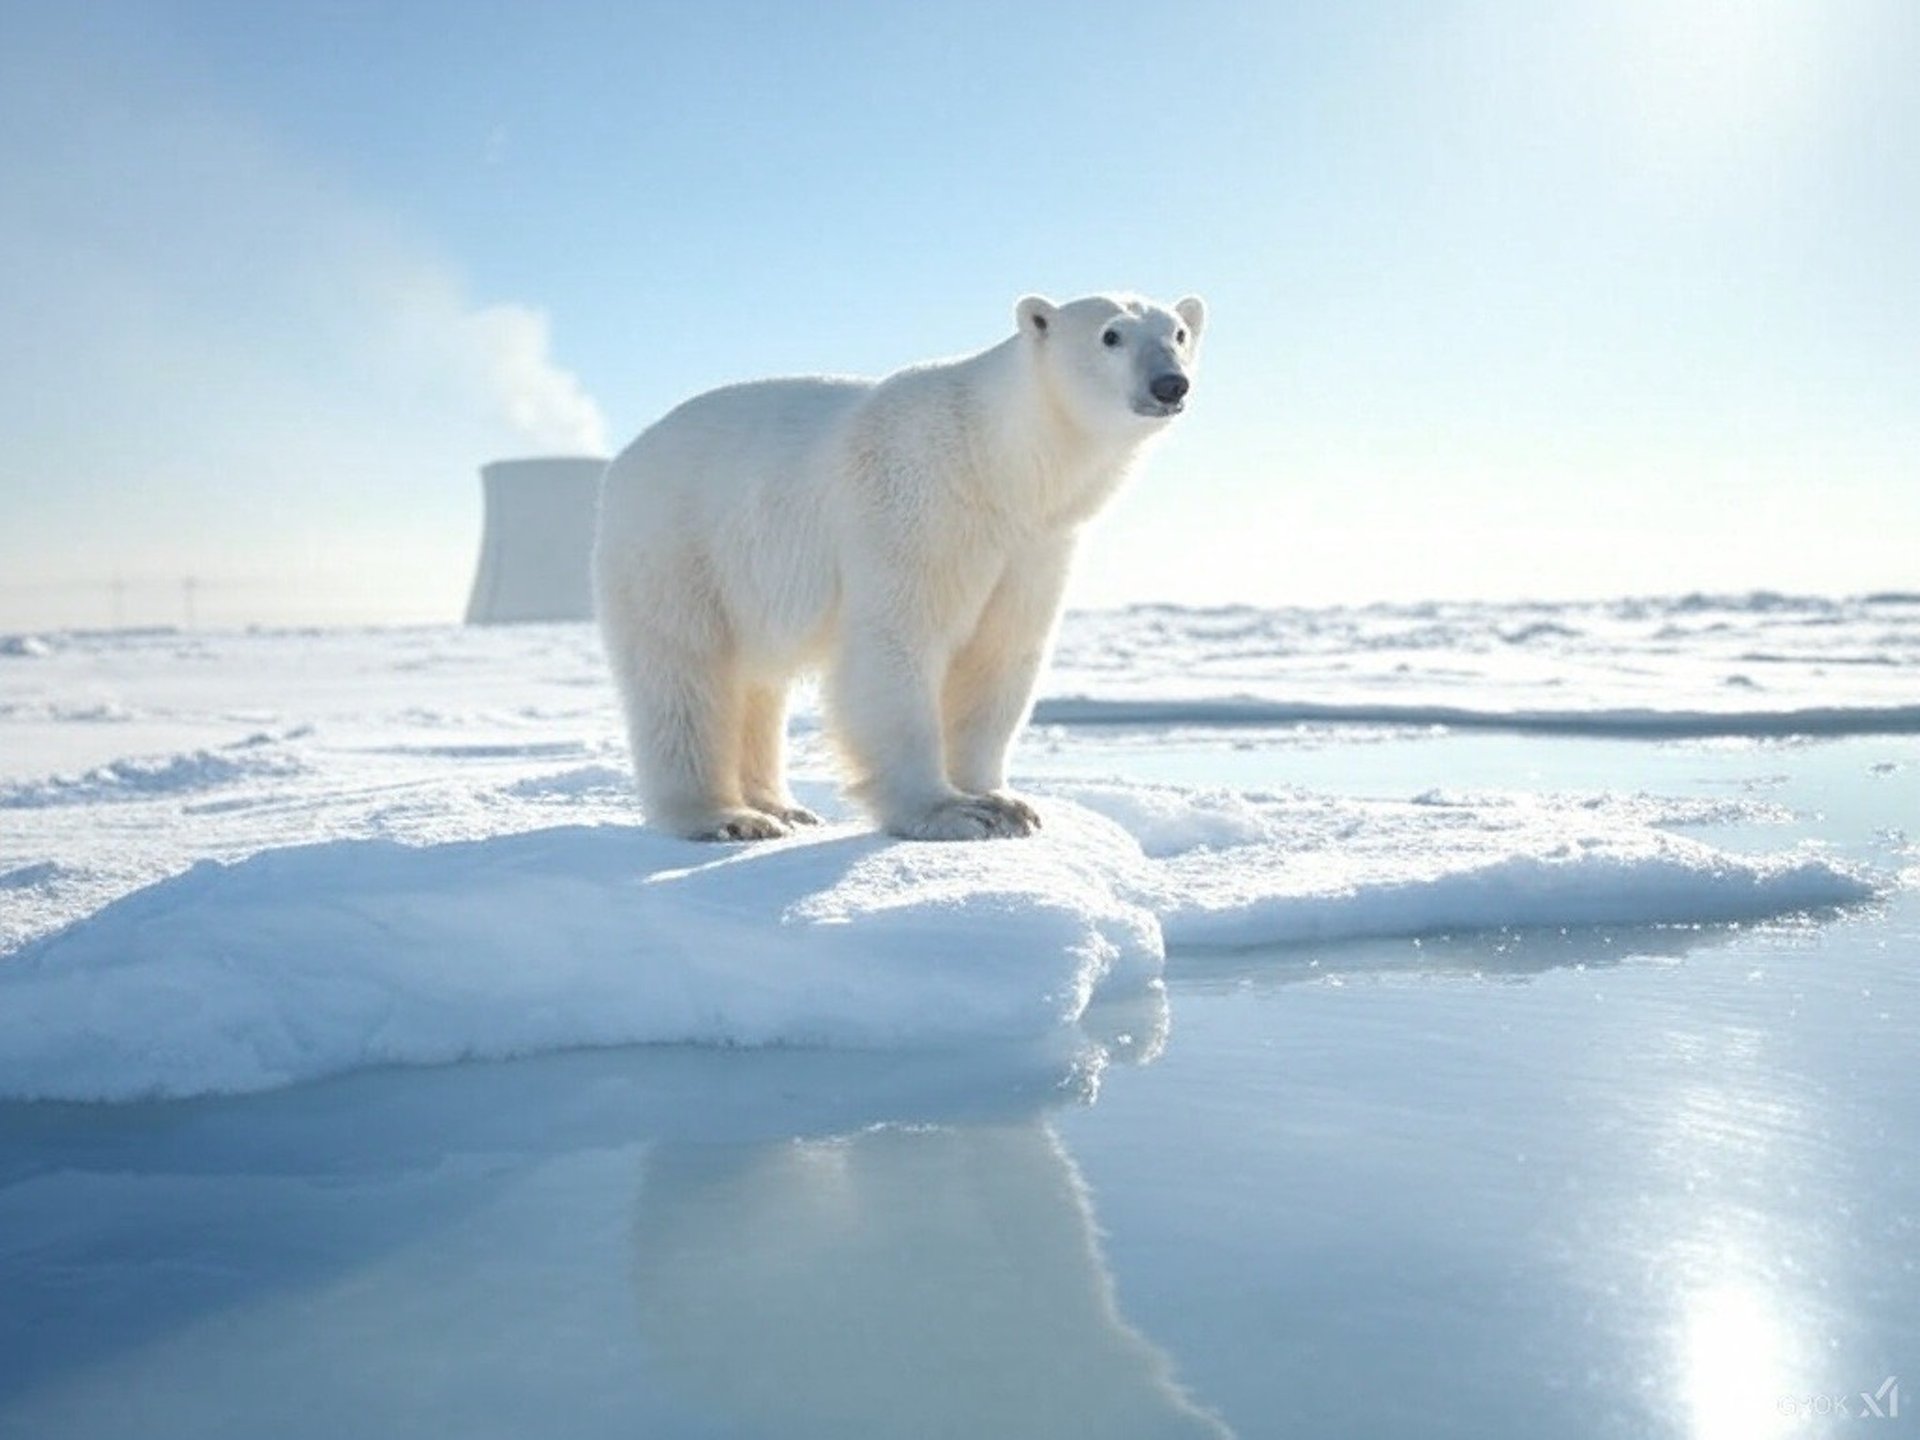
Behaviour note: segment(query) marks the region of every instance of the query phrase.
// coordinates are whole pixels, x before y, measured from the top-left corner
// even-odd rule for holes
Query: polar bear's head
[[[1192,382],[1206,310],[1200,297],[1189,296],[1168,307],[1139,297],[1100,295],[1058,304],[1039,296],[1024,297],[1016,306],[1016,324],[1055,397],[1080,424],[1097,433],[1145,425],[1157,427],[1182,411]]]

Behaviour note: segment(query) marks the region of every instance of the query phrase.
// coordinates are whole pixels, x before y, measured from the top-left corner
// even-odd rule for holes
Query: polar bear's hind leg
[[[730,841],[776,838],[789,832],[784,820],[745,803],[741,791],[741,758],[747,721],[746,689],[725,643],[701,646],[636,625],[607,625],[608,656],[621,694],[642,805],[649,822],[688,839]]]

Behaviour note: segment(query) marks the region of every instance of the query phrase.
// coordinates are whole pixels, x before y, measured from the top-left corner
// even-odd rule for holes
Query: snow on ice
[[[497,1058],[568,1047],[650,1042],[915,1048],[1038,1036],[1076,1024],[1096,994],[1128,994],[1157,984],[1166,944],[1254,946],[1505,925],[1700,923],[1844,904],[1873,893],[1866,880],[1815,856],[1740,858],[1662,831],[1533,808],[1208,796],[1107,786],[1079,788],[1080,798],[1130,821],[1132,831],[1063,796],[1050,801],[1045,835],[1026,843],[936,845],[895,842],[854,825],[747,849],[712,850],[628,826],[565,827],[423,846],[356,838],[264,851],[233,863],[204,861],[18,950],[0,968],[0,1096],[97,1100],[250,1091],[373,1065]]]
[[[908,1051],[1073,1034],[1097,1000],[1151,992],[1186,949],[1266,947],[1504,927],[1717,924],[1829,908],[1868,899],[1886,882],[1809,848],[1739,855],[1678,831],[1703,824],[1769,824],[1765,804],[1620,794],[1429,793],[1394,799],[1066,779],[1036,780],[1048,826],[1034,841],[949,846],[894,843],[856,823],[820,778],[801,797],[837,819],[822,831],[748,849],[691,846],[638,828],[608,688],[584,626],[504,629],[34,637],[0,657],[0,1098],[109,1100],[258,1090],[357,1069],[634,1043],[841,1047]],[[1912,605],[1894,598],[1820,624],[1817,643],[1792,627],[1836,617],[1783,602],[1717,611],[1679,601],[1644,615],[1597,607],[1474,613],[1140,611],[1072,619],[1055,688],[1109,686],[1165,702],[1232,685],[1320,704],[1357,681],[1387,697],[1498,693],[1495,660],[1551,644],[1580,658],[1588,714],[1622,710],[1666,628],[1702,626],[1751,670],[1782,654],[1770,693],[1868,716],[1913,669]],[[803,714],[795,736],[803,774],[827,774],[816,722]]]

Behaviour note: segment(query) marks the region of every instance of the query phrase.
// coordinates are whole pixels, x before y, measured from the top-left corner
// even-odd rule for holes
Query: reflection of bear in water
[[[1038,817],[1006,788],[1006,757],[1048,648],[1079,527],[1112,495],[1141,446],[1182,409],[1206,314],[1197,297],[1166,307],[1131,297],[1097,296],[1058,306],[1034,296],[1016,306],[1016,335],[972,357],[906,369],[880,382],[819,378],[762,381],[709,392],[685,403],[642,434],[610,465],[604,481],[594,563],[597,608],[608,659],[622,697],[641,795],[650,823],[696,839],[761,839],[814,819],[787,791],[783,747],[788,686],[800,671],[825,666],[830,719],[860,798],[888,831],[914,839],[962,839],[1029,833]]]
[[[634,1229],[639,1326],[663,1383],[712,1414],[769,1436],[1069,1440],[1073,1437],[1225,1437],[1231,1432],[1178,1388],[1168,1358],[1122,1319],[1101,1257],[1084,1184],[1050,1130],[1037,1122],[966,1129],[879,1129],[836,1140],[747,1147],[693,1145],[663,1148],[651,1159]]]

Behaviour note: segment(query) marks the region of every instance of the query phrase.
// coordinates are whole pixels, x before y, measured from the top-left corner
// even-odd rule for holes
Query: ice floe
[[[348,838],[196,865],[0,958],[0,1097],[105,1100],[257,1090],[369,1066],[496,1058],[571,1047],[656,1043],[917,1049],[1039,1036],[1072,1028],[1095,999],[1156,987],[1166,946],[1259,946],[1500,926],[1705,923],[1845,904],[1873,894],[1871,881],[1816,854],[1742,857],[1635,822],[1521,800],[1446,805],[1081,784],[1054,789],[1043,834],[1031,841],[954,845],[904,844],[848,824],[762,846],[713,850],[625,826],[572,826],[424,846]]]

